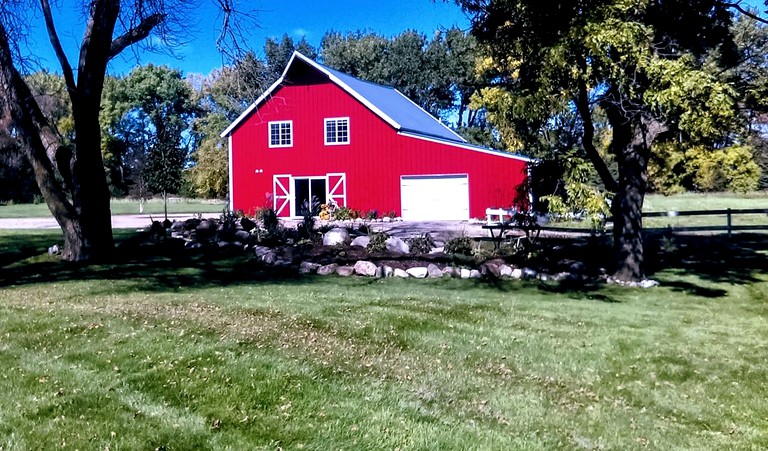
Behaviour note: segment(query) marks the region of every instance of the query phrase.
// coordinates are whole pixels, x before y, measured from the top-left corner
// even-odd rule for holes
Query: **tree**
[[[731,128],[735,115],[735,92],[709,65],[728,67],[733,64],[734,48],[729,29],[731,15],[725,6],[715,1],[630,2],[610,0],[540,2],[525,0],[460,0],[462,7],[473,16],[473,32],[484,45],[498,72],[497,84],[511,94],[507,111],[512,117],[543,123],[567,107],[577,112],[581,122],[581,145],[608,190],[615,193],[612,209],[614,223],[615,277],[621,280],[637,280],[645,278],[642,231],[642,206],[646,190],[647,168],[652,144],[679,133],[692,141],[713,139]],[[611,138],[608,148],[618,167],[618,177],[614,177],[595,143],[595,125],[593,116],[597,107],[604,113],[610,126]]]
[[[197,110],[192,98],[191,86],[183,79],[180,71],[166,66],[150,65],[137,67],[127,76],[116,82],[104,98],[105,115],[112,116],[112,122],[107,129],[110,135],[124,145],[125,154],[121,159],[131,182],[145,186],[152,192],[162,194],[164,199],[170,194],[176,194],[181,187],[183,171],[189,160],[190,146],[189,131]]]
[[[114,245],[111,226],[110,195],[102,162],[99,112],[108,62],[130,47],[143,41],[151,34],[156,34],[160,42],[178,43],[192,11],[192,4],[183,0],[167,2],[152,0],[95,0],[83,3],[85,26],[76,68],[70,64],[54,24],[54,9],[48,0],[10,0],[0,3],[0,107],[5,128],[12,130],[24,149],[33,169],[36,181],[48,206],[64,233],[64,259],[79,261],[110,255]],[[22,53],[24,36],[28,33],[29,24],[42,18],[61,69],[72,109],[74,146],[66,146],[56,126],[43,114],[20,70],[27,61]],[[222,10],[225,23],[219,43],[224,44],[227,39],[234,37],[230,24],[237,10],[231,0],[216,0]]]

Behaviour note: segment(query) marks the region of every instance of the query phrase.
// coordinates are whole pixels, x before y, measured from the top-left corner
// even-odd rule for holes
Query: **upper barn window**
[[[269,122],[269,147],[291,147],[293,144],[293,139],[292,121],[277,121],[275,122]]]
[[[329,145],[350,144],[349,122],[349,118],[330,118],[325,120],[325,144]]]

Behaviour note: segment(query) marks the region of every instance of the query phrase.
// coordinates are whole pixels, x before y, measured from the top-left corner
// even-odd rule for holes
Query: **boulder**
[[[300,263],[299,268],[299,273],[302,274],[311,274],[316,273],[318,269],[322,265],[312,262],[305,261]]]
[[[340,266],[336,268],[336,274],[343,277],[348,277],[354,274],[354,268],[350,266]]]
[[[500,277],[500,270],[498,265],[494,263],[488,262],[483,264],[480,268],[481,274],[485,276]]]
[[[442,272],[444,276],[453,278],[458,277],[460,275],[456,268],[449,266],[442,268]]]
[[[239,230],[234,233],[234,236],[236,240],[244,242],[249,240],[251,236],[252,235],[248,232],[243,230]]]
[[[514,279],[521,279],[523,276],[523,270],[519,268],[514,268],[512,271],[510,276]]]
[[[59,246],[55,244],[54,245],[48,248],[48,254],[53,255],[59,254],[60,252]]]
[[[538,273],[534,270],[529,268],[523,268],[522,273],[522,277],[526,279],[531,279],[536,278]]]
[[[399,268],[395,268],[393,273],[394,277],[405,278],[406,278],[410,277],[408,273],[405,271]]]
[[[414,267],[406,270],[406,273],[413,277],[418,278],[423,278],[427,277],[428,273],[428,269],[425,267]]]
[[[429,278],[439,278],[443,277],[443,272],[437,265],[430,263],[427,268],[427,273]]]
[[[389,237],[385,242],[386,247],[388,251],[393,252],[404,254],[408,254],[410,250],[409,245],[401,239],[397,237]]]
[[[470,270],[466,268],[462,268],[459,272],[459,277],[462,279],[469,279],[470,277]]]
[[[394,270],[392,267],[385,265],[381,266],[382,272],[382,277],[388,278],[389,277],[393,277],[394,275]]]
[[[339,227],[337,227],[330,230],[324,234],[323,239],[323,246],[349,245],[351,242],[351,238],[348,229]]]
[[[376,275],[377,267],[375,264],[369,261],[360,260],[356,262],[353,268],[354,269],[354,273],[358,275],[372,277]]]
[[[512,277],[513,269],[513,268],[508,265],[504,264],[499,267],[499,273],[501,277]]]
[[[476,269],[472,269],[471,271],[470,269],[469,278],[472,279],[479,279],[483,276],[482,275],[480,271]]]
[[[338,268],[338,264],[332,263],[331,264],[325,265],[318,267],[316,271],[318,275],[327,275],[334,274]]]
[[[359,236],[357,237],[351,241],[351,246],[362,247],[367,247],[370,241],[370,237],[368,236]]]

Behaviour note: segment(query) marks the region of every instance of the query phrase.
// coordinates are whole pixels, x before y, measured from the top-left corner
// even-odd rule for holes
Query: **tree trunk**
[[[605,104],[605,109],[613,130],[612,151],[616,158],[619,170],[618,188],[612,205],[614,249],[616,258],[615,278],[622,281],[635,282],[645,279],[642,209],[647,186],[647,169],[651,145],[657,136],[666,130],[666,126],[654,119],[648,113],[636,112],[631,115],[615,104]]]
[[[36,181],[49,209],[63,231],[65,242],[63,257],[68,260],[77,261],[87,260],[100,255],[110,255],[113,246],[108,194],[105,201],[98,189],[100,176],[107,184],[101,163],[100,140],[98,133],[92,135],[98,158],[94,163],[86,161],[94,156],[79,157],[79,151],[72,155],[72,192],[75,203],[69,201],[66,188],[56,175],[56,169],[49,155],[60,155],[66,153],[58,151],[61,146],[61,139],[41,111],[24,80],[14,66],[5,29],[0,22],[0,102],[4,118],[12,123],[34,172]],[[100,199],[106,206],[93,206],[95,199]],[[78,201],[78,195],[84,196],[85,201]],[[96,121],[98,131],[98,115]]]

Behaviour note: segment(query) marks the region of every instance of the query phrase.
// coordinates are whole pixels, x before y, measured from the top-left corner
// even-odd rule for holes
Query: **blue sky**
[[[458,7],[452,2],[424,0],[389,0],[369,1],[365,0],[265,1],[243,1],[258,11],[257,16],[261,28],[253,30],[246,46],[261,55],[266,37],[281,38],[285,33],[297,40],[304,36],[313,45],[317,46],[326,31],[349,32],[359,30],[373,31],[389,37],[408,29],[414,29],[430,36],[437,30],[457,26],[463,29],[469,29],[469,21]],[[200,0],[204,7],[197,11],[194,28],[194,40],[184,47],[176,49],[179,59],[160,54],[141,54],[141,63],[165,64],[182,69],[186,73],[194,72],[207,74],[213,69],[222,65],[222,59],[214,47],[216,32],[216,12],[210,0]],[[71,62],[75,66],[77,46],[82,35],[83,23],[79,13],[62,1],[61,14],[56,17],[56,25]],[[41,59],[41,64],[53,71],[60,72],[42,27],[31,43],[33,52]],[[126,73],[136,65],[136,58],[127,50],[129,58],[117,57],[109,68],[112,74]]]

